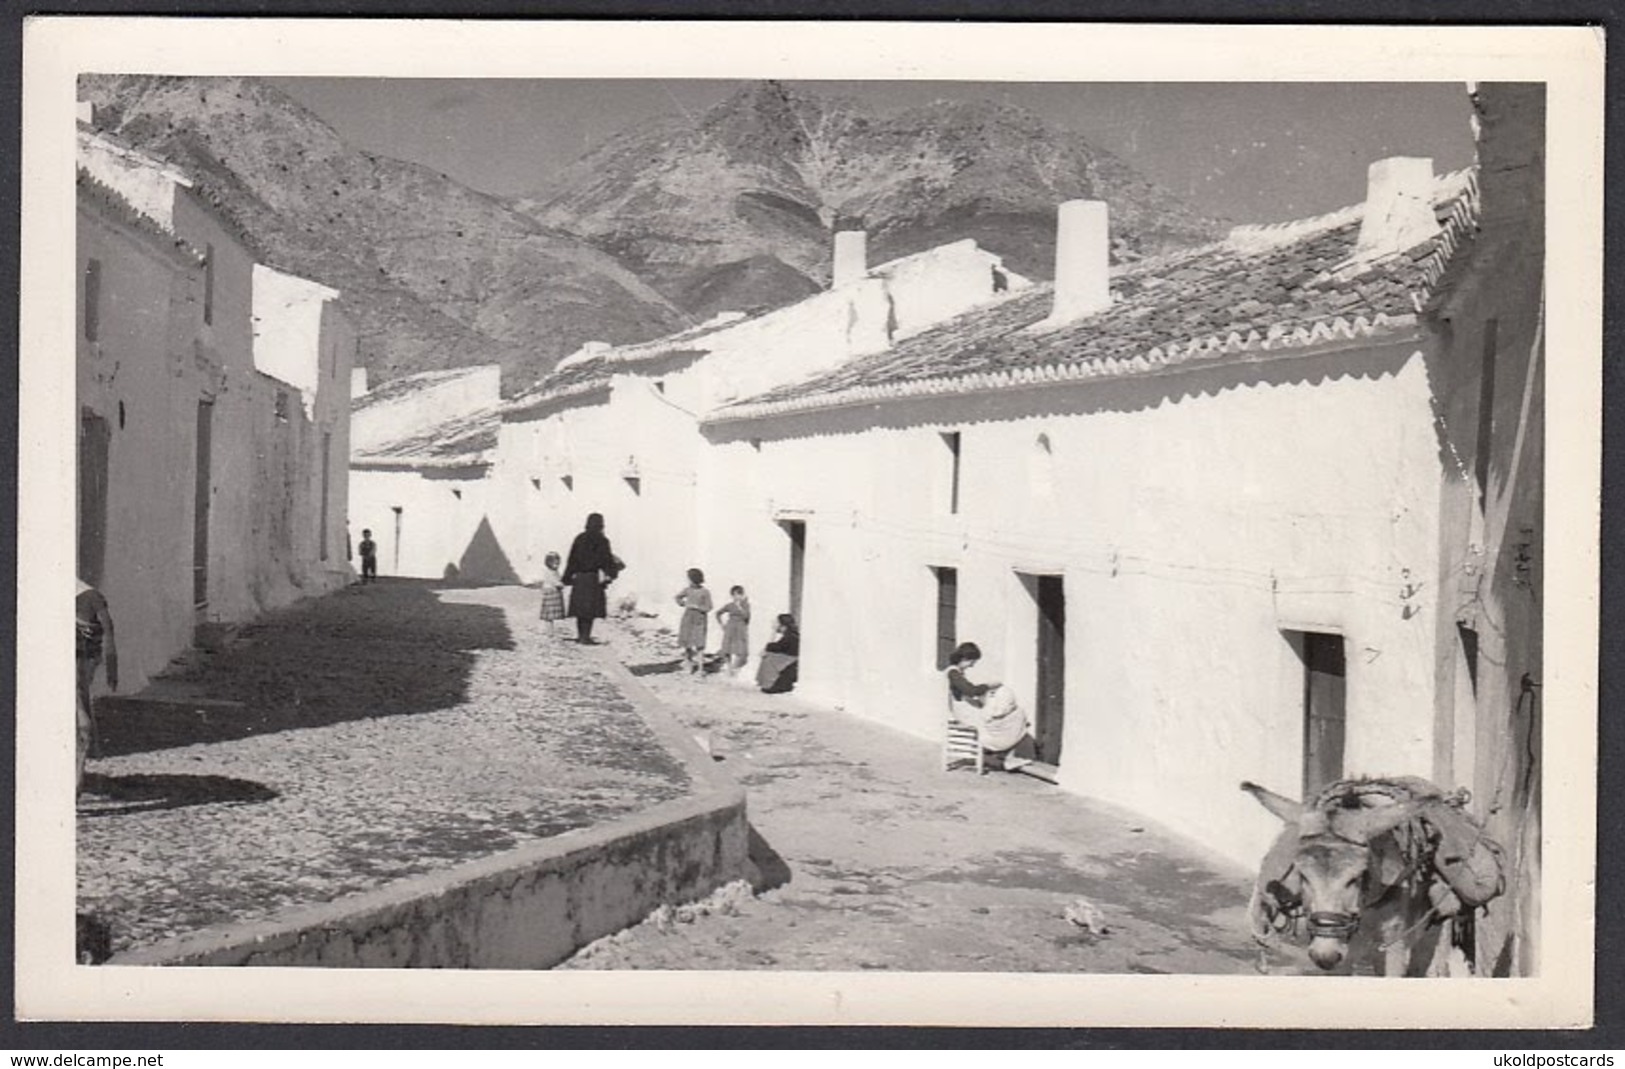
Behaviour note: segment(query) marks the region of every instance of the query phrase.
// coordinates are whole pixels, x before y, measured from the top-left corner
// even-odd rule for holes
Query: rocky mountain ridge
[[[427,168],[354,149],[315,116],[281,92],[252,79],[133,76],[84,76],[79,97],[95,104],[95,125],[180,167],[249,234],[276,266],[337,288],[361,338],[358,360],[376,382],[423,370],[488,363],[503,364],[506,389],[527,385],[588,337],[626,343],[680,328],[688,318],[609,255],[584,241],[517,212],[505,201],[459,184]]]
[[[618,134],[556,175],[517,206],[542,222],[579,235],[615,254],[672,301],[698,317],[728,309],[750,309],[761,298],[762,278],[801,294],[828,284],[830,229],[852,225],[869,231],[872,263],[971,236],[1026,276],[1047,277],[1052,273],[1055,205],[1078,196],[1104,199],[1111,205],[1115,257],[1124,261],[1217,237],[1224,228],[1138,174],[1120,159],[1022,109],[989,102],[941,101],[884,116],[846,99],[816,95],[774,81],[750,84],[692,120],[682,116],[660,117]]]
[[[1129,259],[1214,237],[1221,229],[1108,153],[1021,110],[991,103],[950,101],[880,116],[849,100],[812,94],[773,82],[751,83],[698,116],[660,116],[617,135],[558,172],[534,196],[510,200],[475,191],[425,167],[355,149],[293,98],[255,79],[86,75],[79,96],[96,106],[95,125],[184,169],[248,234],[275,266],[337,288],[361,338],[358,359],[376,383],[421,370],[501,363],[506,393],[526,387],[586,340],[631,343],[669,333],[725,310],[756,311],[789,303],[828,285],[831,228],[859,225],[869,231],[872,264],[971,236],[1026,276],[1049,277],[1053,256],[1055,204],[1082,195],[1111,203],[1115,257]]]

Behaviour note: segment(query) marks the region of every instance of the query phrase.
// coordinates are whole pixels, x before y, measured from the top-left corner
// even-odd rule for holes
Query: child
[[[363,537],[359,547],[362,564],[362,574],[361,581],[364,583],[375,580],[377,575],[376,543],[372,540],[372,533],[370,529],[363,529],[362,533]]]
[[[708,615],[713,607],[710,592],[704,588],[704,573],[699,568],[690,568],[687,573],[690,585],[678,594],[675,601],[685,609],[680,624],[678,638],[683,650],[684,663],[688,666],[690,674],[701,673],[703,652],[707,637]]]
[[[561,562],[561,556],[556,552],[548,552],[544,559],[545,572],[538,584],[541,590],[540,619],[547,622],[550,634],[557,634],[556,622],[565,618],[566,610],[562,579],[558,570]]]
[[[731,600],[715,613],[724,630],[720,654],[730,671],[736,675],[749,658],[748,626],[750,618],[750,606],[743,587],[735,584],[730,590]]]

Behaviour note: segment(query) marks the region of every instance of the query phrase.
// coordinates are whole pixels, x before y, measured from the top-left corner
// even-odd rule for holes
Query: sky
[[[1362,200],[1368,163],[1392,155],[1431,156],[1440,174],[1471,164],[1473,148],[1466,87],[1459,83],[1029,83],[888,81],[788,83],[809,91],[852,96],[881,112],[946,99],[990,99],[1028,109],[1112,152],[1207,215],[1239,223],[1280,221],[1325,212]],[[549,174],[626,126],[661,114],[698,113],[738,89],[740,82],[703,80],[626,80],[300,78],[266,78],[313,111],[350,143],[379,154],[424,164],[478,190],[501,195],[523,194],[538,188]]]

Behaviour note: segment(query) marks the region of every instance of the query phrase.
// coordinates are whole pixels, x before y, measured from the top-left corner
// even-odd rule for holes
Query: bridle
[[[1370,898],[1365,895],[1365,886],[1372,882],[1373,873],[1369,866],[1371,844],[1348,839],[1333,832],[1326,832],[1313,838],[1333,840],[1362,848],[1367,852],[1368,864],[1362,883],[1361,903],[1354,912],[1338,911],[1305,911],[1302,896],[1291,890],[1284,882],[1299,870],[1295,861],[1281,879],[1269,883],[1266,887],[1279,904],[1295,936],[1299,920],[1305,920],[1309,939],[1325,938],[1347,943],[1358,929],[1363,911],[1378,904],[1391,893],[1409,883],[1425,862],[1425,851],[1410,851],[1405,870],[1392,882],[1382,884]]]

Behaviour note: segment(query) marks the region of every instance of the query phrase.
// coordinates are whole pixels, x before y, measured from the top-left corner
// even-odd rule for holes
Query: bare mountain
[[[699,317],[727,308],[746,310],[792,299],[828,283],[830,227],[855,224],[869,231],[872,262],[971,236],[1025,275],[1047,278],[1052,272],[1055,204],[1078,196],[1102,199],[1111,204],[1114,256],[1125,261],[1219,236],[1223,228],[1075,133],[1052,127],[1028,111],[988,102],[940,102],[888,115],[870,113],[851,101],[801,92],[775,82],[753,83],[692,120],[679,116],[661,117],[616,135],[517,204],[544,224],[588,238],[627,264],[673,302]]]
[[[585,340],[637,341],[680,328],[689,317],[614,259],[588,242],[518,212],[507,202],[470,189],[426,168],[350,148],[319,119],[280,91],[251,79],[92,75],[81,78],[79,96],[96,104],[96,125],[183,168],[258,244],[275,266],[337,288],[361,335],[359,361],[379,381],[418,371],[493,362],[503,364],[505,389],[527,385]]]

